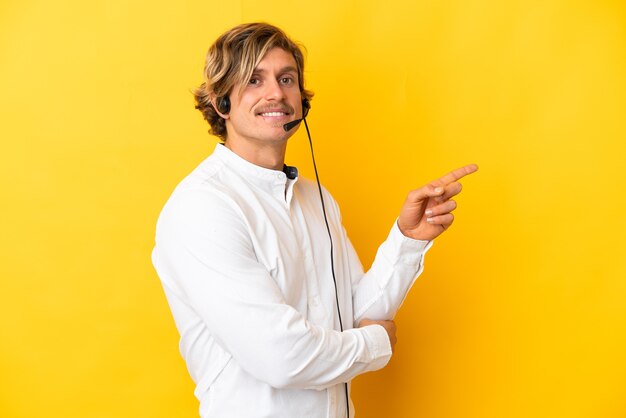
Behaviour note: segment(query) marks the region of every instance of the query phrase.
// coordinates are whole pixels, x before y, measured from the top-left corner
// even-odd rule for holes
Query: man
[[[158,222],[153,262],[162,282],[181,338],[180,350],[195,381],[201,417],[342,417],[355,412],[348,402],[348,381],[364,372],[380,369],[389,361],[395,341],[394,315],[423,266],[423,257],[433,239],[451,225],[456,204],[449,199],[460,192],[459,178],[476,170],[474,165],[461,168],[434,182],[411,192],[370,270],[365,274],[341,223],[340,211],[329,193],[324,190],[325,214],[322,208],[317,184],[297,176],[297,170],[284,164],[287,141],[296,129],[283,129],[286,123],[302,118],[312,94],[304,88],[302,50],[279,29],[267,24],[240,25],[223,34],[209,50],[205,68],[205,82],[195,91],[197,106],[210,124],[211,132],[225,141],[180,184],[166,203]]]

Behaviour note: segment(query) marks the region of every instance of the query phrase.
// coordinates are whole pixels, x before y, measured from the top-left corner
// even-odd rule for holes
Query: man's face
[[[235,86],[230,96],[231,109],[227,117],[226,125],[228,137],[227,142],[237,141],[241,144],[246,143],[256,147],[268,145],[282,144],[294,133],[295,129],[285,132],[283,124],[301,117],[302,110],[296,62],[292,54],[280,48],[272,48],[263,58],[255,69],[250,79],[244,87],[240,96],[239,91],[240,86]]]

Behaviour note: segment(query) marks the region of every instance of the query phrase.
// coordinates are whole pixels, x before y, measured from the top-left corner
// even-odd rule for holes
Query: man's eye
[[[291,84],[293,81],[294,80],[290,77],[284,77],[280,79],[280,82],[283,84]]]

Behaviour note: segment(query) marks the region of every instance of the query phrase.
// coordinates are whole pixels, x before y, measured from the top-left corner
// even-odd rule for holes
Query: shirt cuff
[[[359,360],[370,364],[366,368],[370,371],[378,370],[386,366],[390,359],[392,354],[392,350],[387,332],[383,326],[376,324],[375,324],[349,330],[347,332],[358,332],[362,335],[366,345],[368,353]]]
[[[433,245],[433,241],[411,239],[403,234],[398,227],[397,218],[394,222],[386,242],[389,243],[388,250],[399,255],[399,260],[406,264],[415,264],[420,262],[425,254]]]

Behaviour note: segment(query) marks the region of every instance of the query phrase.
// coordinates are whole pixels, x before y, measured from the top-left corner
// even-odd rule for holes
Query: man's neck
[[[264,168],[283,171],[287,142],[277,144],[264,144],[264,146],[254,147],[250,146],[250,144],[243,144],[237,141],[232,141],[226,140],[224,145],[240,157],[251,163]]]

